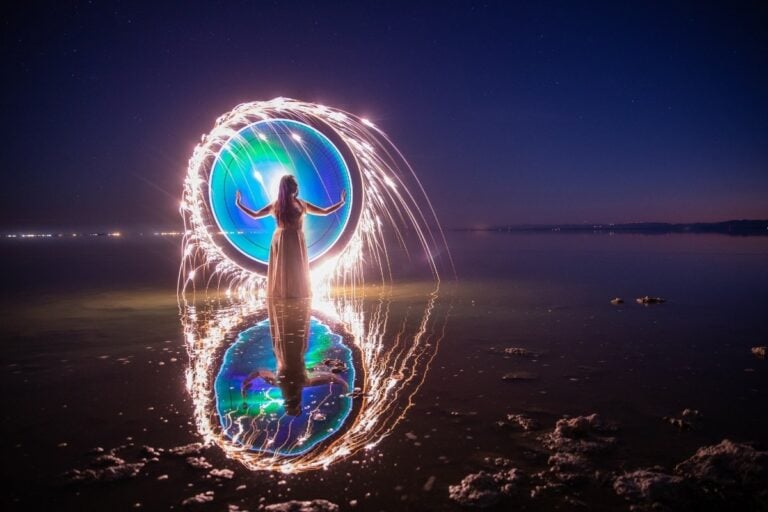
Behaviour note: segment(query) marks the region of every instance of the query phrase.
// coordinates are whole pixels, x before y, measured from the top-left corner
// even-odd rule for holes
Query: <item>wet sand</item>
[[[346,510],[461,510],[448,488],[477,471],[499,472],[497,458],[508,459],[528,480],[494,506],[528,510],[573,509],[583,502],[592,510],[628,509],[628,502],[613,489],[613,478],[623,472],[658,465],[669,472],[699,448],[729,439],[768,449],[768,366],[749,349],[768,344],[768,324],[763,317],[768,301],[768,238],[712,235],[517,235],[502,233],[448,233],[460,281],[445,284],[435,313],[448,316],[445,334],[412,409],[394,431],[373,450],[319,471],[293,475],[249,471],[214,447],[187,456],[169,454],[170,449],[199,441],[185,384],[187,362],[175,294],[178,246],[165,240],[106,240],[79,244],[69,241],[4,242],[0,249],[8,276],[2,312],[3,477],[11,490],[3,495],[3,509],[34,509],[46,505],[62,510],[186,509],[226,510],[229,505],[249,510],[293,499],[325,498]],[[589,456],[590,472],[604,475],[530,497],[538,473],[552,474],[551,451],[542,440],[565,415],[584,416],[597,412],[612,430],[586,434],[616,439],[607,450]],[[97,457],[117,448],[114,455],[129,464],[143,463],[135,476],[114,482],[67,483],[67,471],[110,465]],[[392,297],[392,314],[405,316],[411,304],[423,302],[418,285],[401,284]],[[506,415],[523,413],[540,426],[527,432]],[[664,418],[680,418],[685,408],[700,411],[683,429]],[[665,296],[667,303],[647,306],[635,303],[636,296]],[[626,299],[620,306],[609,303],[616,296]],[[182,502],[199,495],[200,504]],[[516,346],[529,352],[503,351]]]

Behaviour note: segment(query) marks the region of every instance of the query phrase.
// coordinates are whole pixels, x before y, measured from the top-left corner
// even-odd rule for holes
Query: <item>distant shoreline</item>
[[[727,221],[706,223],[665,223],[661,222],[584,224],[515,224],[483,227],[444,227],[442,231],[459,232],[502,232],[525,233],[596,233],[619,234],[670,234],[679,233],[702,234],[722,234],[736,236],[768,236],[768,220],[731,220]],[[50,232],[36,231],[25,231],[0,233],[0,239],[48,239],[119,238],[134,237],[148,238],[161,237],[181,237],[186,233],[178,228],[174,230],[114,231],[101,231],[97,230],[81,231],[58,230]],[[438,231],[433,226],[432,231]]]
[[[703,223],[673,223],[651,222],[640,223],[566,224],[518,225],[505,225],[476,228],[448,228],[449,231],[502,232],[559,233],[583,233],[588,232],[595,233],[664,234],[681,233],[704,234],[723,234],[737,236],[768,236],[768,220],[732,220],[730,221]]]

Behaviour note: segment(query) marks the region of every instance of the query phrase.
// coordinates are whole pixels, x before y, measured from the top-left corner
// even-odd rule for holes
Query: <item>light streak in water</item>
[[[190,158],[180,209],[185,221],[178,289],[181,318],[190,359],[185,381],[193,402],[196,426],[205,441],[216,445],[250,469],[295,472],[324,468],[362,451],[372,451],[406,414],[437,350],[447,314],[437,299],[442,275],[455,275],[444,237],[425,192],[408,163],[384,133],[369,121],[331,107],[282,98],[240,105],[218,119],[212,131],[203,137]],[[290,119],[331,130],[338,140],[347,146],[362,178],[361,217],[346,246],[335,248],[333,254],[311,268],[313,288],[312,313],[340,327],[359,353],[360,368],[356,371],[359,388],[352,393],[358,403],[354,412],[334,437],[299,455],[254,450],[226,434],[217,415],[213,385],[223,353],[239,333],[266,311],[266,279],[230,259],[221,246],[229,242],[219,234],[208,199],[208,179],[219,149],[245,126],[269,119]],[[400,268],[431,277],[414,297],[408,298],[407,313],[398,310],[403,297],[391,300],[402,289],[394,284],[401,277]]]

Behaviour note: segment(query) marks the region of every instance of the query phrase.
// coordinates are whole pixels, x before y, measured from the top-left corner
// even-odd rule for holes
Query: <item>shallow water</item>
[[[293,475],[252,472],[213,449],[204,452],[212,467],[233,469],[234,479],[216,479],[178,459],[166,457],[146,465],[138,477],[117,483],[67,486],[61,476],[67,469],[87,467],[90,449],[134,443],[121,452],[126,460],[139,458],[141,445],[170,448],[199,439],[185,382],[187,358],[175,295],[179,240],[128,237],[118,240],[13,240],[0,243],[6,276],[2,315],[3,477],[12,490],[3,496],[4,508],[27,508],[47,502],[71,510],[126,509],[139,502],[144,509],[178,508],[183,499],[213,489],[215,500],[202,506],[217,511],[232,503],[248,509],[289,499],[325,498],[346,507],[355,499],[359,510],[460,510],[448,497],[448,486],[484,467],[484,457],[506,456],[527,472],[543,469],[538,433],[524,433],[495,425],[509,413],[525,413],[540,421],[544,433],[562,416],[596,413],[619,425],[617,448],[601,462],[607,470],[632,469],[656,464],[668,467],[690,456],[700,446],[728,438],[768,445],[767,361],[753,357],[749,347],[768,344],[768,237],[732,237],[717,235],[520,234],[451,232],[447,233],[459,280],[443,283],[434,312],[437,351],[411,409],[379,446],[323,470]],[[388,314],[394,323],[422,309],[428,287],[418,283],[397,283],[388,300]],[[680,431],[661,418],[679,415],[684,408],[698,409],[702,416],[692,430]],[[624,504],[608,490],[583,496],[594,510],[612,510]],[[518,508],[543,511],[563,504],[555,498],[535,500],[526,497],[515,501]],[[498,349],[520,346],[536,353],[536,357],[505,356]],[[664,305],[641,306],[633,299],[646,295],[666,297]],[[501,377],[516,371],[529,379],[506,381]],[[624,297],[623,305],[610,305],[610,298]],[[373,291],[367,304],[378,302]]]

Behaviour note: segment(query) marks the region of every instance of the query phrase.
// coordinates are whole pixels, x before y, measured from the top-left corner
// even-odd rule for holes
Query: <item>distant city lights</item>
[[[0,236],[7,239],[42,239],[77,238],[90,238],[94,237],[113,238],[121,238],[126,236],[124,231],[111,231],[109,232],[68,232],[46,233],[36,233],[32,232],[20,233],[7,233]],[[190,233],[183,231],[158,231],[150,233],[136,232],[131,234],[140,237],[147,236],[170,237],[179,237]]]

